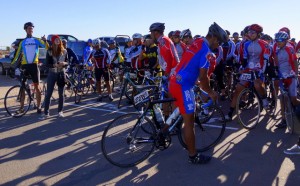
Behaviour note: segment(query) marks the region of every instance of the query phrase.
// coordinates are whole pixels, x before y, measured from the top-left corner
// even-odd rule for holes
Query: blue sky
[[[279,28],[286,26],[290,28],[292,37],[296,37],[297,42],[300,38],[300,27],[299,0],[247,0],[249,1],[233,0],[224,1],[218,0],[213,1],[191,0],[184,0],[180,1],[170,0],[91,0],[87,1],[79,0],[12,0],[1,2],[0,10],[3,18],[0,34],[0,46],[8,46],[17,38],[25,37],[25,33],[23,29],[23,23],[30,21],[35,24],[34,36],[39,37],[50,34],[68,34],[73,35],[79,39],[85,40],[102,36],[114,36],[118,34],[122,34],[131,35],[137,32],[144,34],[148,33],[149,25],[154,22],[166,22],[166,33],[172,30],[182,30],[190,27],[193,34],[205,35],[208,28],[214,21],[232,33],[236,31],[240,32],[245,26],[254,23],[258,23],[264,27],[264,32],[273,36]]]

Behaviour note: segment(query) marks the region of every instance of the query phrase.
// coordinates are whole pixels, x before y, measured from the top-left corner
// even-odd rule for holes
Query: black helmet
[[[168,36],[170,39],[173,35],[174,31],[170,31],[168,34]]]
[[[185,37],[192,37],[192,34],[190,30],[188,29],[183,30],[180,34],[180,38],[183,39]]]
[[[267,34],[263,34],[265,35],[262,35],[260,39],[265,40],[273,40],[272,37]]]
[[[161,23],[157,22],[152,24],[151,25],[149,28],[150,32],[153,31],[157,31],[164,32],[165,28],[165,24],[164,26],[165,23]]]
[[[26,30],[29,26],[34,27],[34,24],[32,22],[28,22],[24,24],[24,30]]]
[[[150,34],[148,34],[144,36],[145,41],[147,39],[152,39]]]
[[[223,43],[227,42],[228,38],[228,36],[225,30],[222,29],[218,24],[214,22],[209,28],[209,29],[208,33],[216,37],[217,37],[218,41],[222,43]]]

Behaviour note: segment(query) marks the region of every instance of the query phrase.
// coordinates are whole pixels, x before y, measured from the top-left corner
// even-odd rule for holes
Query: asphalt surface
[[[57,103],[53,100],[50,112],[51,116],[48,120],[40,120],[33,109],[21,118],[12,118],[8,116],[4,108],[4,96],[8,88],[18,82],[4,76],[0,76],[0,185],[123,185],[259,185],[299,185],[300,179],[299,171],[300,161],[300,155],[289,156],[284,154],[283,150],[295,144],[299,135],[289,134],[284,130],[276,130],[274,125],[279,122],[278,117],[276,120],[265,117],[256,128],[250,131],[242,128],[235,120],[229,123],[222,140],[214,149],[205,153],[213,156],[212,162],[205,165],[190,165],[187,160],[187,153],[180,145],[176,136],[172,136],[172,145],[164,151],[157,150],[146,160],[133,168],[119,168],[109,163],[104,157],[101,150],[101,139],[103,131],[107,124],[119,115],[135,110],[130,107],[124,107],[120,110],[117,109],[117,101],[109,102],[107,98],[101,103],[95,103],[95,95],[91,94],[83,99],[81,104],[77,105],[70,101],[65,104],[65,118],[57,118]],[[226,114],[229,102],[219,102]],[[119,96],[115,93],[115,98]]]

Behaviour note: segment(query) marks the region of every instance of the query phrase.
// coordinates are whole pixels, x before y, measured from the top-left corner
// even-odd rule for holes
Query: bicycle
[[[30,86],[30,84],[28,84],[27,79],[31,77],[29,75],[25,75],[25,70],[19,70],[21,71],[20,78],[20,84],[12,87],[8,90],[5,96],[4,101],[4,105],[7,112],[10,116],[18,118],[21,117],[27,113],[31,106],[31,102],[33,101],[34,97],[34,95],[32,91],[33,86]]]
[[[285,118],[287,126],[288,132],[292,134],[294,130],[294,120],[293,118],[294,110],[289,94],[288,87],[285,83],[284,80],[289,79],[295,79],[294,75],[289,77],[281,78],[272,78],[272,85],[273,83],[273,86],[275,81],[279,81],[279,89],[281,93],[281,95],[279,96],[283,105],[282,104],[282,109],[284,109],[284,111],[282,112]]]
[[[171,98],[161,100],[158,93],[149,93],[146,89],[143,92],[135,96],[134,99],[135,104],[147,105],[145,110],[140,113],[129,113],[115,118],[105,129],[102,136],[102,151],[105,158],[111,163],[119,167],[129,167],[137,165],[149,157],[156,147],[157,149],[164,150],[170,146],[172,140],[170,134],[174,131],[176,131],[180,143],[184,148],[187,148],[183,138],[183,134],[177,131],[182,131],[183,123],[183,118],[179,113],[178,108],[174,110],[167,120],[166,122],[169,126],[168,133],[162,138],[160,134],[164,122],[160,122],[163,117],[161,111],[157,112],[160,103],[165,103],[175,101]],[[198,152],[203,152],[215,146],[221,138],[225,129],[226,124],[224,115],[220,108],[215,106],[212,106],[217,119],[206,123],[197,123],[195,130],[196,139],[200,139],[199,135],[201,136],[205,136],[206,140],[202,137],[200,143],[196,142],[197,146],[196,148]],[[214,136],[214,140],[208,141],[208,136]],[[151,117],[148,117],[149,112],[151,113]],[[156,114],[160,112],[160,116]]]
[[[255,88],[254,85],[254,80],[257,79],[256,75],[254,71],[250,71],[249,73],[242,73],[240,77],[240,80],[247,81],[250,85],[242,91],[240,93],[238,96],[236,106],[236,110],[238,121],[243,127],[247,129],[251,129],[255,128],[258,123],[259,123],[262,109],[262,100]],[[277,104],[276,93],[274,87],[272,86],[269,90],[270,94],[267,93],[269,92],[264,92],[266,93],[269,104],[267,108],[264,108],[269,116],[273,117],[274,113],[275,113]]]

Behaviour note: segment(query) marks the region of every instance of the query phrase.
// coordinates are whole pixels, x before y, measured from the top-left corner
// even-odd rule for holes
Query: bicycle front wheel
[[[20,85],[16,85],[12,87],[7,91],[7,92],[4,99],[4,105],[6,110],[9,115],[17,118],[22,116],[27,113],[27,112],[30,108],[31,100],[31,98],[28,91],[26,91],[26,89],[21,87]],[[22,102],[24,103],[22,107]]]
[[[195,135],[195,140],[196,148],[197,152],[203,152],[208,150],[216,146],[220,141],[224,133],[226,126],[226,121],[224,115],[222,111],[219,107],[215,106],[209,107],[210,117],[205,123],[203,119],[198,119],[196,114],[194,127]],[[181,127],[181,132],[178,132],[178,137],[181,144],[184,148],[187,148],[187,146],[184,139],[184,122]]]
[[[258,96],[255,92],[250,89],[246,88],[248,89],[244,89],[239,95],[237,101],[236,110],[238,121],[243,127],[247,129],[251,129],[255,128],[259,121],[260,117],[261,107],[260,102]]]
[[[289,97],[286,92],[286,94],[283,95],[284,103],[283,101],[284,105],[284,107],[285,111],[284,109],[285,118],[287,126],[287,128],[288,132],[292,134],[294,130],[293,113],[293,109],[291,103],[291,101]]]
[[[73,95],[74,91],[74,86],[72,82],[68,79],[67,78],[66,83],[64,90],[64,95],[65,101],[69,100]]]
[[[108,161],[114,165],[121,167],[130,167],[134,166],[148,158],[154,150],[155,144],[155,127],[153,123],[147,117],[139,118],[139,114],[135,113],[130,113],[118,117],[109,124],[104,131],[102,138],[102,150],[103,154]]]

